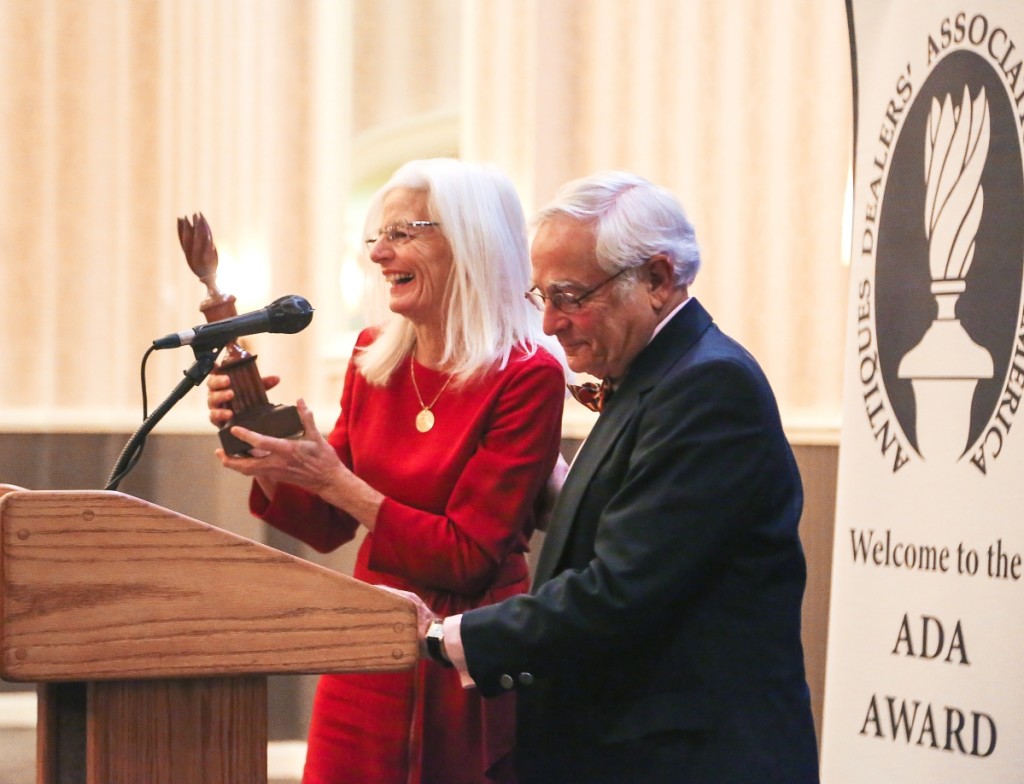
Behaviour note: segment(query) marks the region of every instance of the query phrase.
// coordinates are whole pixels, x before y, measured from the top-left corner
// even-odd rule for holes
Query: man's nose
[[[559,332],[564,330],[568,323],[566,315],[559,310],[548,300],[544,306],[542,323],[542,327],[545,334],[554,336]]]

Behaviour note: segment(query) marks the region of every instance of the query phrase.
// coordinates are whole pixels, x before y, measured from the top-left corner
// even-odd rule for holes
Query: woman
[[[218,454],[224,466],[255,477],[249,508],[268,523],[326,553],[353,538],[360,524],[367,529],[354,570],[355,578],[417,593],[438,615],[451,615],[528,589],[525,552],[544,487],[558,456],[565,375],[560,349],[546,338],[523,293],[530,287],[525,223],[519,201],[509,180],[493,170],[445,158],[406,163],[376,195],[367,218],[369,256],[387,283],[388,320],[359,336],[342,393],[340,417],[326,441],[318,434],[307,406],[298,401],[307,434],[299,440],[273,439],[237,427],[232,432],[255,446],[250,459]],[[456,671],[421,662],[416,672],[321,676],[315,697],[304,778],[305,784],[386,783],[458,784],[513,780],[510,754],[515,737],[512,695],[486,702],[473,690],[462,689]],[[231,414],[223,409],[232,394],[224,376],[210,380],[211,420],[222,425]]]

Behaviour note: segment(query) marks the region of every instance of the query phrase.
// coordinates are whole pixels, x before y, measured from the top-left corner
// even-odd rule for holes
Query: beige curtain
[[[763,364],[775,388],[792,438],[833,441],[838,423],[847,278],[841,238],[852,129],[849,47],[843,2],[812,0],[549,0],[533,3],[468,2],[464,4],[473,33],[466,35],[464,148],[474,156],[498,160],[517,174],[525,199],[539,208],[562,181],[604,168],[623,168],[638,172],[675,191],[696,225],[705,260],[693,292],[707,305],[723,329],[743,342]]]
[[[760,359],[776,388],[787,424],[797,438],[830,440],[838,424],[847,277],[841,258],[843,204],[851,146],[849,51],[843,3],[812,0],[38,0],[0,0],[0,201],[3,259],[0,283],[0,428],[11,431],[130,429],[140,417],[138,365],[152,338],[202,322],[198,307],[206,292],[185,265],[175,231],[176,217],[204,211],[221,251],[221,286],[237,295],[239,312],[260,307],[281,294],[302,293],[318,308],[312,327],[298,336],[258,336],[249,341],[262,369],[285,377],[274,399],[309,398],[329,426],[352,333],[361,320],[355,257],[364,195],[404,159],[443,153],[497,162],[517,181],[528,210],[541,206],[563,181],[601,168],[630,168],[676,191],[696,224],[706,263],[694,290],[721,323]],[[193,357],[181,349],[153,355],[148,372],[150,407],[177,384]],[[193,393],[169,415],[163,428],[205,428],[202,393]]]

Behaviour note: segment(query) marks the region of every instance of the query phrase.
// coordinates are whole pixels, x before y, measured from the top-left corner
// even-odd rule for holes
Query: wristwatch
[[[446,667],[452,667],[453,665],[446,655],[444,647],[443,628],[443,623],[442,619],[434,619],[428,626],[425,637],[427,652],[430,658],[436,662]]]

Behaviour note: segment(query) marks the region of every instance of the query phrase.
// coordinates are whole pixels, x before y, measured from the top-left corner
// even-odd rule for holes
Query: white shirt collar
[[[689,296],[670,312],[658,323],[653,332],[650,341],[648,341],[648,345],[671,319],[693,298]]]

